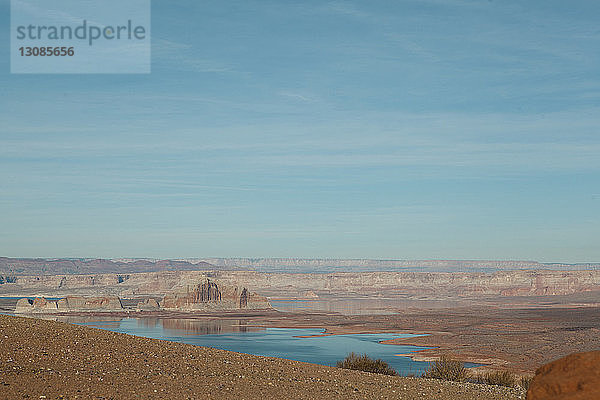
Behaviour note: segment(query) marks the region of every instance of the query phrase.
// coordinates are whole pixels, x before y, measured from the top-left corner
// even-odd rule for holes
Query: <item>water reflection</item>
[[[174,334],[185,335],[206,335],[232,333],[239,333],[254,332],[264,330],[264,327],[254,326],[250,325],[248,320],[239,319],[233,320],[186,319],[149,317],[139,318],[127,318],[104,316],[95,316],[91,317],[81,316],[56,316],[40,315],[39,317],[42,319],[92,326],[110,330],[115,330],[119,328],[123,321],[135,321],[138,331],[156,331],[158,330]]]
[[[204,320],[182,319],[159,319],[156,324],[160,323],[165,330],[184,331],[188,334],[200,335],[217,334],[236,332],[246,332],[264,330],[263,328],[252,326],[248,326],[248,321],[244,320]]]

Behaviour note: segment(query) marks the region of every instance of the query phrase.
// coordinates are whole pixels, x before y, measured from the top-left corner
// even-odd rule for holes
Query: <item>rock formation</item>
[[[238,293],[237,306],[245,307],[241,295],[244,287],[265,296],[276,298],[325,298],[329,296],[343,296],[352,298],[380,296],[404,298],[461,299],[493,298],[519,296],[555,296],[600,291],[600,271],[555,271],[541,270],[537,271],[504,271],[492,273],[367,272],[356,273],[352,272],[322,273],[264,273],[252,271],[167,271],[147,273],[82,275],[19,275],[11,279],[10,283],[0,284],[0,296],[6,297],[29,296],[33,293],[42,293],[54,297],[63,297],[73,295],[97,296],[102,295],[126,298],[159,297],[176,292],[181,293],[193,290],[200,281],[209,278],[223,286],[242,287]]]
[[[222,285],[206,278],[194,286],[186,285],[185,289],[179,288],[171,293],[166,295],[161,303],[161,307],[165,309],[204,309],[208,310],[215,309],[261,309],[272,308],[266,298],[250,292],[244,287]]]
[[[600,263],[565,264],[561,263],[542,263],[535,261],[468,260],[389,260],[367,259],[314,259],[292,258],[203,258],[186,260],[193,263],[203,261],[222,269],[230,268],[237,269],[255,270],[261,272],[286,273],[302,273],[313,272],[320,273],[343,272],[376,272],[380,271],[397,272],[487,272],[515,270],[583,270],[600,269]]]
[[[100,312],[117,311],[123,310],[121,302],[119,298],[114,296],[95,297],[68,296],[57,301],[52,300],[48,300],[42,297],[37,297],[33,300],[26,298],[18,299],[15,311],[17,313],[44,313],[77,312],[96,311]]]
[[[68,296],[57,301],[58,310],[77,311],[118,311],[123,309],[121,301],[118,297],[114,296],[94,297],[72,296]]]
[[[149,298],[142,301],[138,302],[136,309],[139,311],[154,311],[159,309],[160,307],[159,303],[153,298]]]
[[[580,353],[572,354],[552,362],[541,367],[536,371],[536,375],[530,385],[527,395],[527,400],[544,400],[548,399],[577,400],[600,399],[600,351],[594,351],[592,352]]]
[[[54,312],[58,311],[57,301],[50,301],[42,297],[37,297],[33,300],[27,298],[23,298],[18,300],[16,306],[15,313],[39,312],[41,313]]]
[[[215,272],[212,276],[224,284],[235,283],[249,287],[266,296],[286,298],[293,297],[304,297],[304,293],[311,292],[320,297],[328,295],[347,296],[375,296],[384,295],[390,297],[399,296],[408,298],[412,296],[436,298],[486,298],[520,296],[544,296],[567,295],[600,290],[600,271],[545,271],[504,271],[492,273],[443,273],[407,272],[344,272],[321,274],[260,273],[251,271]]]

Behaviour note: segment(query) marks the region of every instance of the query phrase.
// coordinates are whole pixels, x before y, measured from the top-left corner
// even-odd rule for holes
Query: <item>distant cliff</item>
[[[84,275],[39,275],[17,276],[9,283],[0,284],[0,296],[34,296],[61,297],[69,295],[115,295],[121,297],[129,297],[180,294],[177,301],[181,301],[182,294],[197,296],[201,299],[215,299],[210,289],[197,289],[198,283],[208,279],[212,282],[219,282],[219,292],[221,296],[230,294],[224,287],[238,288],[249,288],[260,295],[285,298],[304,297],[309,292],[313,298],[325,295],[353,297],[394,297],[415,298],[424,297],[441,299],[450,298],[475,298],[501,296],[536,296],[563,295],[600,290],[600,271],[537,271],[502,271],[491,273],[441,273],[419,272],[342,272],[322,274],[290,273],[265,273],[250,271],[169,271],[147,273]],[[236,296],[241,296],[243,292],[238,289]],[[189,294],[199,290],[197,294]]]
[[[501,261],[497,260],[393,260],[371,259],[319,259],[297,258],[204,258],[186,260],[192,262],[204,261],[219,268],[239,268],[256,270],[260,272],[286,272],[303,273],[317,272],[321,273],[334,272],[379,272],[383,271],[390,272],[488,272],[518,270],[565,270],[569,271],[582,270],[600,270],[600,263],[581,263],[577,264],[555,263],[541,263],[536,261],[520,260]]]
[[[302,297],[303,293],[312,292],[319,296],[326,295],[344,296],[391,297],[409,297],[416,298],[425,296],[431,298],[475,298],[501,296],[534,296],[565,295],[596,290],[600,290],[600,271],[502,271],[491,273],[440,273],[418,272],[378,272],[314,274],[296,274],[245,272],[215,272],[214,277],[225,284],[231,280],[243,285],[249,285],[261,294],[274,297],[288,297],[293,296]]]

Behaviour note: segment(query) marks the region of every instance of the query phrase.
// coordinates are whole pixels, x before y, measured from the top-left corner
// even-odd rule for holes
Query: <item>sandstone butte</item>
[[[159,302],[151,298],[138,302],[137,309],[146,311],[159,309],[183,311],[204,310],[267,309],[272,308],[266,298],[249,291],[245,287],[221,285],[206,278],[195,285],[185,285],[185,288],[179,286],[169,293]],[[85,297],[81,296],[67,296],[56,301],[38,297],[33,300],[26,298],[18,299],[15,310],[16,313],[52,313],[89,311],[100,312],[122,311],[123,307],[121,300],[116,296]]]
[[[528,391],[527,396],[527,400],[589,400],[600,399],[600,351],[591,351],[593,352],[578,353],[572,354],[547,364],[538,369]]]
[[[262,309],[271,308],[268,300],[264,297],[248,291],[246,287],[220,285],[207,278],[195,286],[186,285],[185,288],[180,288],[165,296],[160,304],[161,308],[168,309],[182,310],[191,309]]]
[[[33,312],[44,313],[79,311],[119,311],[123,309],[122,303],[118,297],[114,296],[91,297],[75,296],[67,296],[56,301],[46,299],[42,297],[37,297],[33,300],[26,298],[18,299],[15,310],[16,313],[29,313]]]
[[[199,399],[272,400],[311,399],[356,400],[360,399],[445,400],[518,400],[525,394],[517,389],[495,386],[373,374],[268,357],[264,357],[122,334],[52,321],[0,315],[0,399],[7,399]]]

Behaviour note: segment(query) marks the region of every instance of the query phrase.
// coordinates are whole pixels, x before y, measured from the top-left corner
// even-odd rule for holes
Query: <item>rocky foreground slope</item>
[[[518,390],[484,385],[385,376],[328,367],[280,359],[255,356],[202,347],[137,337],[62,323],[0,315],[0,398],[64,399],[87,398],[123,399],[138,398],[174,399],[402,399],[498,400],[523,398],[523,393]]]

